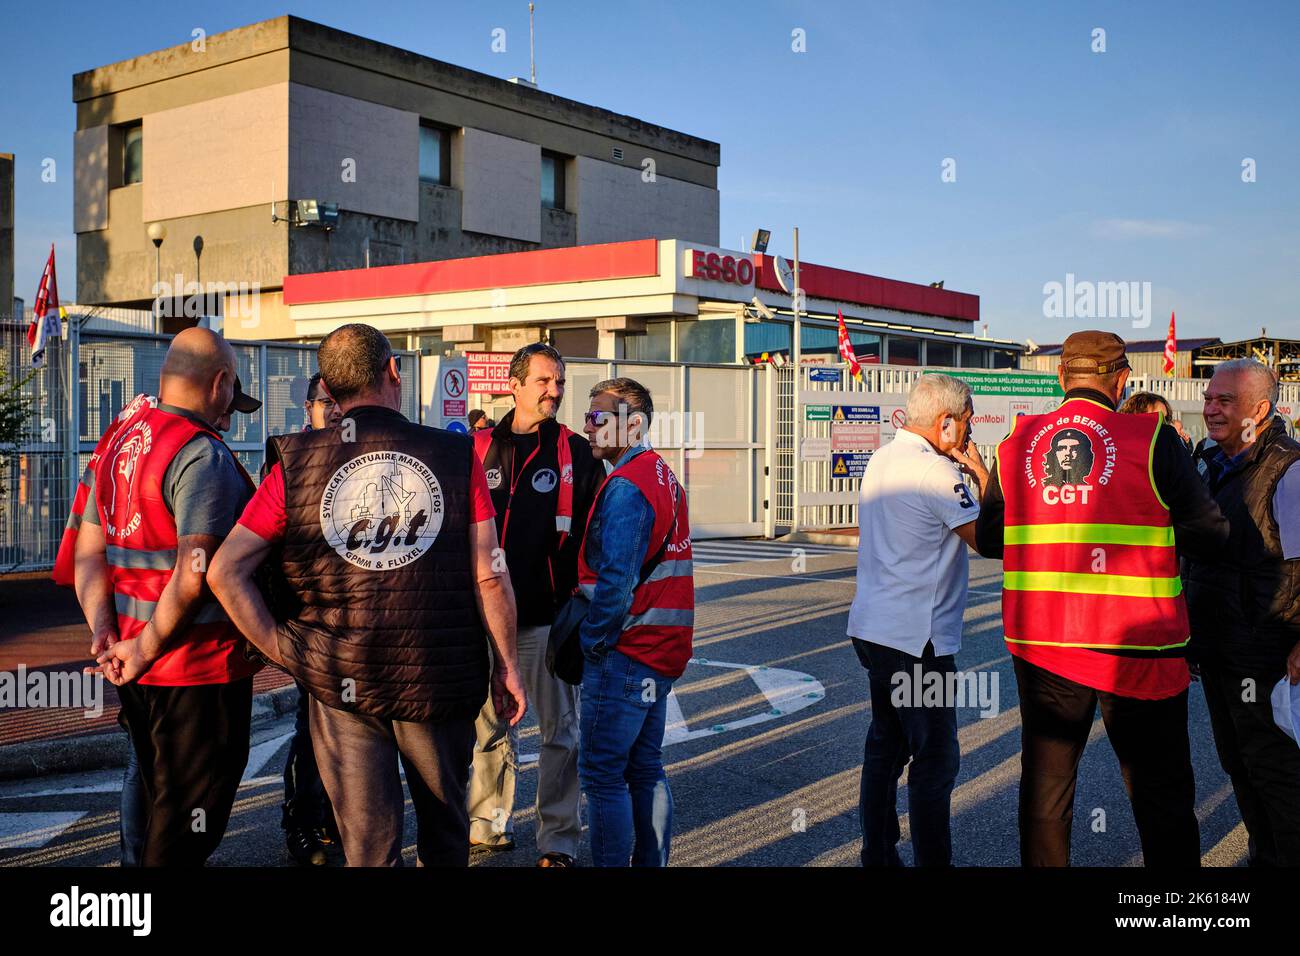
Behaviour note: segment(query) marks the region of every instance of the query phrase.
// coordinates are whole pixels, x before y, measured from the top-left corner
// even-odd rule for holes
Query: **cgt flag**
[[[1167,376],[1173,377],[1175,373],[1177,350],[1175,326],[1175,314],[1171,310],[1171,317],[1164,349],[1163,373]]]
[[[852,346],[841,310],[837,309],[838,325],[838,350],[841,357],[848,363],[850,372],[855,380],[862,381],[862,370]]]
[[[46,344],[49,338],[63,338],[62,321],[67,315],[59,303],[55,266],[54,247],[52,243],[50,254],[40,281],[33,311],[32,321],[27,331],[27,338],[31,351],[31,363],[33,368],[43,367]]]

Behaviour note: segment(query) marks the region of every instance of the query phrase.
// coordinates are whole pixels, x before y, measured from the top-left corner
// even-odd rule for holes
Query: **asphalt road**
[[[743,542],[702,542],[698,547],[696,657],[674,690],[682,721],[670,730],[665,760],[675,801],[673,865],[856,866],[860,845],[856,811],[863,742],[870,717],[866,677],[844,634],[855,583],[852,551]],[[999,626],[1000,563],[974,558],[959,670],[985,674],[986,687],[997,689],[995,716],[982,717],[978,705],[958,711],[962,767],[952,806],[954,854],[957,865],[1017,865],[1016,792],[1019,774],[1019,720],[1014,677]],[[116,865],[119,771],[0,783],[0,863],[7,865]],[[260,728],[224,842],[210,862],[214,865],[290,865],[279,826],[283,763],[292,725],[287,721]],[[1138,839],[1116,761],[1098,717],[1079,775],[1073,843],[1075,865],[1130,866],[1141,864]],[[1193,685],[1190,723],[1204,864],[1226,866],[1244,863],[1245,836],[1227,778],[1217,763],[1201,691]],[[474,866],[529,866],[535,862],[532,800],[536,764],[526,764],[520,776],[515,851],[474,858]],[[905,784],[899,792],[904,858],[909,859]],[[536,726],[525,719],[521,753],[536,752]],[[414,821],[408,801],[406,859],[414,863]]]

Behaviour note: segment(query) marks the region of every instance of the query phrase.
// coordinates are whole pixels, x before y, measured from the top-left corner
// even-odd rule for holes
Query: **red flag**
[[[862,381],[862,370],[852,346],[841,310],[837,309],[838,325],[838,350],[840,355],[848,364],[851,375],[858,381]]]
[[[62,319],[66,314],[64,309],[60,306],[57,289],[54,247],[52,243],[51,251],[40,281],[33,311],[33,317],[27,332],[27,339],[31,350],[31,363],[34,368],[40,368],[44,363],[44,354],[47,340],[51,337],[62,338]]]
[[[1171,310],[1171,317],[1164,349],[1164,356],[1163,371],[1165,375],[1171,377],[1175,376],[1177,349],[1175,326],[1175,315]]]

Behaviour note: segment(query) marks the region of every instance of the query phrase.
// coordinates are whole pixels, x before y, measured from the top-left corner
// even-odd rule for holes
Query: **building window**
[[[430,183],[444,186],[449,185],[450,151],[450,131],[446,128],[423,123],[420,127],[419,154],[419,175],[421,183]]]
[[[733,363],[735,359],[735,321],[715,320],[678,322],[678,361],[704,363]]]
[[[578,358],[598,358],[598,349],[599,337],[597,329],[593,326],[585,328],[549,329],[550,343],[565,359]]]
[[[893,365],[916,366],[921,364],[920,353],[921,340],[912,338],[906,338],[890,335],[888,343],[888,363]]]
[[[983,368],[987,367],[986,357],[988,349],[981,347],[970,345],[963,345],[961,357],[963,368]]]
[[[417,346],[421,355],[443,356],[447,351],[457,347],[452,343],[446,342],[440,334],[419,335],[417,339]]]
[[[565,183],[566,157],[544,150],[541,155],[541,203],[543,207],[562,210],[566,208]]]
[[[138,123],[123,129],[122,181],[124,186],[142,182],[143,160],[143,137],[142,124]]]
[[[621,359],[632,361],[671,361],[671,345],[672,323],[670,319],[646,322],[646,330],[644,334],[618,333],[621,347]]]
[[[956,362],[955,345],[950,342],[927,341],[926,346],[926,365],[938,367],[955,367]]]
[[[1018,367],[1017,353],[1009,350],[995,350],[993,353],[993,368],[998,369],[1013,369]]]

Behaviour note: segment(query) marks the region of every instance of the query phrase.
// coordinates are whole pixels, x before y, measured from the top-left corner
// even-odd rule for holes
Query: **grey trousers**
[[[576,857],[581,833],[580,792],[577,768],[578,734],[577,688],[554,677],[546,669],[545,656],[550,627],[535,626],[518,629],[518,655],[530,711],[535,715],[541,730],[536,803],[538,853],[543,854],[554,852]],[[475,724],[477,738],[469,793],[470,839],[490,845],[513,842],[513,816],[518,764],[518,732],[498,719],[489,696]]]
[[[332,805],[349,867],[401,866],[405,799],[397,765],[400,758],[416,815],[418,866],[468,866],[469,851],[466,794],[474,741],[474,723],[469,719],[433,723],[390,720],[351,713],[326,706],[313,697],[310,702],[310,729],[320,774]]]

